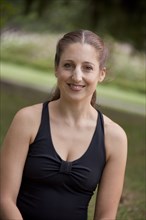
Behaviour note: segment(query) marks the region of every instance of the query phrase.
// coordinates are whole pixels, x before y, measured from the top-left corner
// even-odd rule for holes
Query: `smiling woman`
[[[84,43],[73,43],[70,45],[68,45],[66,50],[62,53],[61,58],[59,63],[56,67],[56,75],[58,82],[58,87],[61,92],[60,97],[60,98],[65,97],[69,99],[69,101],[72,99],[79,100],[82,105],[84,105],[84,101],[87,102],[87,96],[90,104],[92,96],[96,89],[97,84],[103,80],[105,76],[105,68],[100,69],[99,66],[98,58],[97,53],[94,47],[92,47],[88,44]]]
[[[127,154],[127,140],[126,135],[122,128],[95,108],[95,103],[96,99],[95,94],[97,84],[104,80],[106,73],[105,60],[106,62],[107,51],[102,40],[93,32],[86,30],[80,30],[63,35],[57,44],[55,60],[55,75],[57,78],[57,87],[55,93],[49,101],[21,109],[15,116],[5,138],[1,152],[1,210],[0,214],[2,219],[39,220],[87,220],[87,214],[89,202],[97,186],[99,185],[96,200],[94,215],[94,220],[111,219],[115,219],[120,198],[122,191],[124,178]]]
[[[73,76],[71,77],[81,77],[81,74],[79,74],[79,70],[83,70],[80,72],[89,73],[97,73],[93,75],[93,74],[87,77],[89,78],[98,76],[96,74],[100,76],[98,80],[100,82],[104,79],[105,75],[105,63],[107,59],[108,53],[108,51],[104,44],[104,43],[100,37],[91,31],[83,31],[67,33],[62,39],[61,38],[57,45],[55,59],[55,64],[56,74],[57,72],[58,67],[60,67],[60,60],[61,58],[61,62],[64,57],[64,55],[66,59],[63,64],[66,71],[74,72]],[[56,100],[56,99],[60,98],[60,92],[59,87],[57,87],[52,97],[52,100]],[[96,87],[92,96],[91,103],[95,108],[96,97]],[[78,62],[78,58],[79,58],[81,63],[81,58],[82,60],[82,66],[77,65],[76,62]],[[64,50],[67,46],[69,50]],[[70,61],[69,57],[73,57]],[[74,45],[71,44],[76,44]],[[78,70],[78,75],[77,73]]]

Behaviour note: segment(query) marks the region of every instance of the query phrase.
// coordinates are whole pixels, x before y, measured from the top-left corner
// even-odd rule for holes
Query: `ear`
[[[99,82],[102,82],[104,79],[106,75],[106,67],[105,67],[101,69],[99,75]]]

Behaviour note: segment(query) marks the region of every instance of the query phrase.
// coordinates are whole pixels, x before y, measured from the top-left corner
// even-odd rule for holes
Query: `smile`
[[[68,86],[74,91],[79,91],[86,86],[83,85],[80,85],[68,83]]]

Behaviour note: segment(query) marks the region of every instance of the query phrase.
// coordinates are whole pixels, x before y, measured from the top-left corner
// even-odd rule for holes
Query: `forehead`
[[[93,46],[86,43],[73,43],[71,44],[70,44],[66,47],[65,47],[63,52],[61,56],[61,60],[75,60],[79,59],[83,61],[93,62],[93,60],[96,61],[98,61],[98,55],[99,55],[97,51]]]

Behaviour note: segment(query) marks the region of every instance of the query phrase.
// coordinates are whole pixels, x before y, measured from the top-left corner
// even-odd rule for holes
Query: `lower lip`
[[[80,91],[85,87],[82,86],[70,85],[69,84],[69,88],[73,91]]]

